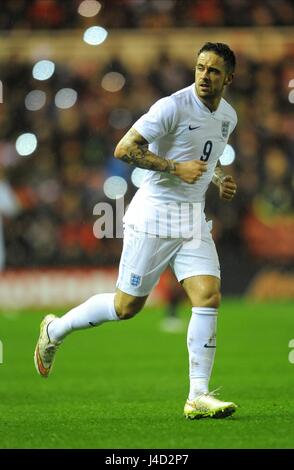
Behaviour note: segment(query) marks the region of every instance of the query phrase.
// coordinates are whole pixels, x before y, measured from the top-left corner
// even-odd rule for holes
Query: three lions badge
[[[229,128],[230,122],[228,121],[222,121],[222,134],[223,138],[227,138],[229,133]]]

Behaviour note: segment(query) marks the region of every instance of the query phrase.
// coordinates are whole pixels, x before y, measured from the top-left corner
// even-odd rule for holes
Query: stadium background
[[[221,260],[224,296],[248,297],[254,304],[225,304],[229,309],[255,313],[254,300],[294,299],[293,269],[294,247],[293,193],[294,115],[294,9],[291,0],[111,0],[96,2],[49,0],[0,0],[0,78],[2,86],[2,99],[0,105],[0,168],[2,180],[8,182],[20,203],[20,210],[13,216],[3,216],[6,257],[6,265],[0,277],[0,289],[4,359],[2,372],[15,381],[7,359],[22,357],[7,340],[4,332],[14,335],[22,329],[28,336],[24,356],[30,361],[39,319],[48,308],[75,304],[98,292],[113,292],[122,243],[122,239],[99,239],[92,233],[97,217],[93,212],[97,202],[109,202],[115,208],[115,200],[106,196],[104,183],[109,177],[120,176],[127,182],[126,204],[137,190],[132,181],[133,168],[112,158],[115,145],[136,119],[156,100],[192,83],[194,79],[193,67],[197,51],[204,41],[221,41],[230,44],[237,56],[236,76],[226,95],[238,113],[239,123],[230,141],[237,155],[231,170],[238,181],[238,197],[230,204],[220,203],[213,187],[207,196],[207,212],[214,220],[214,234]],[[279,310],[284,319],[283,353],[287,364],[288,341],[292,336],[289,312],[294,307],[291,301]],[[92,26],[104,27],[108,36],[98,46],[83,41],[85,31]],[[34,66],[43,59],[54,62],[54,73],[43,81],[33,77]],[[282,344],[274,334],[275,314],[266,306],[268,318],[267,344]],[[37,148],[26,156],[30,142],[16,148],[16,142],[24,132],[36,135]],[[152,297],[156,307],[169,299],[166,293],[167,276]],[[161,446],[192,446],[191,441],[170,440]],[[243,338],[250,342],[249,326],[258,320],[252,318],[252,323],[244,324]],[[24,307],[36,311],[35,317],[19,315]],[[25,446],[44,446],[35,435]],[[17,440],[9,436],[2,446],[18,446]],[[105,348],[112,340],[108,330],[101,341]],[[270,374],[265,366],[263,383],[270,385]],[[49,447],[59,447],[52,430]],[[154,342],[160,341],[148,323],[145,330],[154,336]],[[88,342],[81,333],[80,340],[86,352]],[[130,328],[130,335],[138,333],[135,322]],[[272,346],[271,364],[278,360]],[[286,370],[284,392],[291,376]],[[164,338],[165,344],[174,349],[172,340]],[[252,361],[251,370],[263,374]],[[128,445],[111,441],[110,447]],[[25,391],[31,389],[29,383],[22,382]],[[73,341],[68,349],[73,355],[75,350]],[[189,307],[184,312],[188,322]],[[10,397],[21,399],[17,392]],[[41,388],[41,396],[45,398],[45,389]],[[265,445],[275,446],[269,439]],[[60,393],[67,388],[63,383]],[[285,366],[281,358],[280,369]]]
[[[232,295],[248,293],[258,297],[292,295],[290,267],[294,256],[292,207],[293,203],[293,89],[294,65],[293,4],[287,0],[262,2],[244,1],[136,1],[120,0],[97,3],[73,1],[24,1],[1,2],[1,31],[0,74],[3,87],[3,102],[1,106],[0,165],[22,203],[18,216],[5,219],[6,269],[89,267],[96,268],[117,267],[121,250],[121,240],[96,238],[92,230],[97,217],[92,213],[96,204],[103,201],[114,204],[104,193],[103,186],[107,178],[116,175],[124,178],[128,184],[125,205],[137,190],[131,180],[133,168],[112,158],[115,145],[136,119],[147,110],[154,101],[192,83],[195,54],[204,41],[222,40],[229,43],[236,52],[238,64],[235,81],[227,92],[227,97],[237,109],[239,124],[231,139],[237,157],[232,170],[238,182],[239,194],[232,204],[219,203],[215,190],[210,189],[207,200],[207,214],[214,218],[214,233],[221,260],[223,275],[223,293]],[[36,135],[37,149],[28,156],[20,156],[15,149],[16,138],[27,131]],[[93,25],[103,26],[109,35],[100,45],[91,45],[82,40],[84,32]],[[50,78],[42,80],[33,79],[32,68],[39,60],[51,60],[56,67]],[[1,287],[6,291],[7,282]]]

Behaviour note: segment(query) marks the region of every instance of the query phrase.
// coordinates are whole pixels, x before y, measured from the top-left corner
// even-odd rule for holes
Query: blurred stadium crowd
[[[114,148],[122,136],[131,126],[156,100],[190,84],[195,80],[192,68],[162,51],[155,62],[143,73],[130,68],[117,57],[110,58],[108,64],[101,67],[99,62],[74,70],[58,62],[54,74],[48,81],[36,82],[32,76],[32,63],[19,62],[13,57],[7,62],[0,64],[0,76],[5,88],[5,99],[0,108],[0,165],[22,203],[22,211],[15,217],[4,220],[7,251],[7,267],[52,266],[107,266],[118,262],[121,251],[121,239],[96,239],[92,230],[96,218],[93,214],[94,205],[103,200],[115,204],[104,195],[103,184],[108,176],[119,175],[128,181],[127,202],[137,190],[130,180],[133,168],[113,158]],[[222,260],[223,269],[229,271],[238,264],[248,268],[248,275],[259,266],[259,262],[289,268],[294,259],[293,234],[293,192],[294,130],[293,99],[289,85],[294,76],[294,50],[289,48],[278,59],[258,61],[238,53],[236,78],[225,96],[237,110],[239,122],[230,142],[236,151],[236,160],[232,168],[238,182],[239,195],[230,205],[219,202],[215,187],[210,188],[207,200],[207,213],[214,218],[214,233]],[[161,26],[173,26],[189,25],[189,17],[193,24],[216,25],[210,15],[205,16],[205,8],[212,4],[215,8],[233,4],[238,14],[226,15],[220,23],[233,27],[233,18],[256,24],[286,24],[293,13],[289,1],[281,1],[279,11],[275,7],[276,1],[259,2],[241,1],[230,2],[223,0],[186,2],[190,7],[181,11],[181,1],[164,1],[165,8],[159,13],[155,2],[123,0],[110,2],[122,15],[104,13],[103,23],[110,27],[147,27],[154,10],[165,18]],[[35,28],[34,18],[38,16],[38,27],[78,27],[76,15],[71,15],[73,4],[76,11],[78,2],[51,1],[52,15],[42,22],[40,10],[46,1],[7,1],[1,13],[1,29],[12,27],[7,18],[19,18],[13,26]],[[15,139],[27,128],[38,136],[38,148],[32,156],[20,158],[15,149]],[[55,106],[54,97],[57,90],[68,86],[77,91],[77,102],[67,110]],[[30,110],[25,105],[28,92],[35,89],[46,92],[46,102],[40,109]],[[122,77],[121,85],[116,87],[104,86],[105,78],[112,71]],[[144,20],[137,21],[136,10],[145,8],[148,13]]]
[[[292,25],[294,21],[293,1],[289,0],[146,0],[100,0],[101,7],[100,18],[105,28],[151,28],[203,26],[207,27],[220,26],[230,27],[239,26],[281,26]],[[80,3],[79,0],[66,1],[62,0],[1,0],[0,29],[30,28],[47,29],[81,28],[91,20],[75,14]]]

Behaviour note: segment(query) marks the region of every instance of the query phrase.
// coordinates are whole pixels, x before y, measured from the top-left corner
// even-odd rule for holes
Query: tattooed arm
[[[136,166],[142,168],[156,171],[167,172],[179,177],[183,181],[190,184],[195,183],[207,169],[207,164],[201,161],[194,160],[183,162],[178,162],[158,156],[148,150],[148,142],[133,128],[131,128],[120,141],[116,147],[114,154],[115,157],[125,162]]]
[[[175,162],[158,156],[148,150],[148,142],[132,127],[125,135],[118,144],[113,155],[117,158],[127,163],[132,164],[140,168],[165,172],[171,172],[175,170],[176,164]]]

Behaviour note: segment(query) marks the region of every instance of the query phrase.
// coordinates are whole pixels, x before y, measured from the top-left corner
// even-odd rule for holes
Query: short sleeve
[[[135,122],[133,126],[137,131],[140,134],[146,139],[149,144],[161,137],[171,132],[174,126],[176,115],[176,106],[174,100],[170,97],[166,97],[159,100],[153,105],[152,105],[147,113],[143,115]]]

